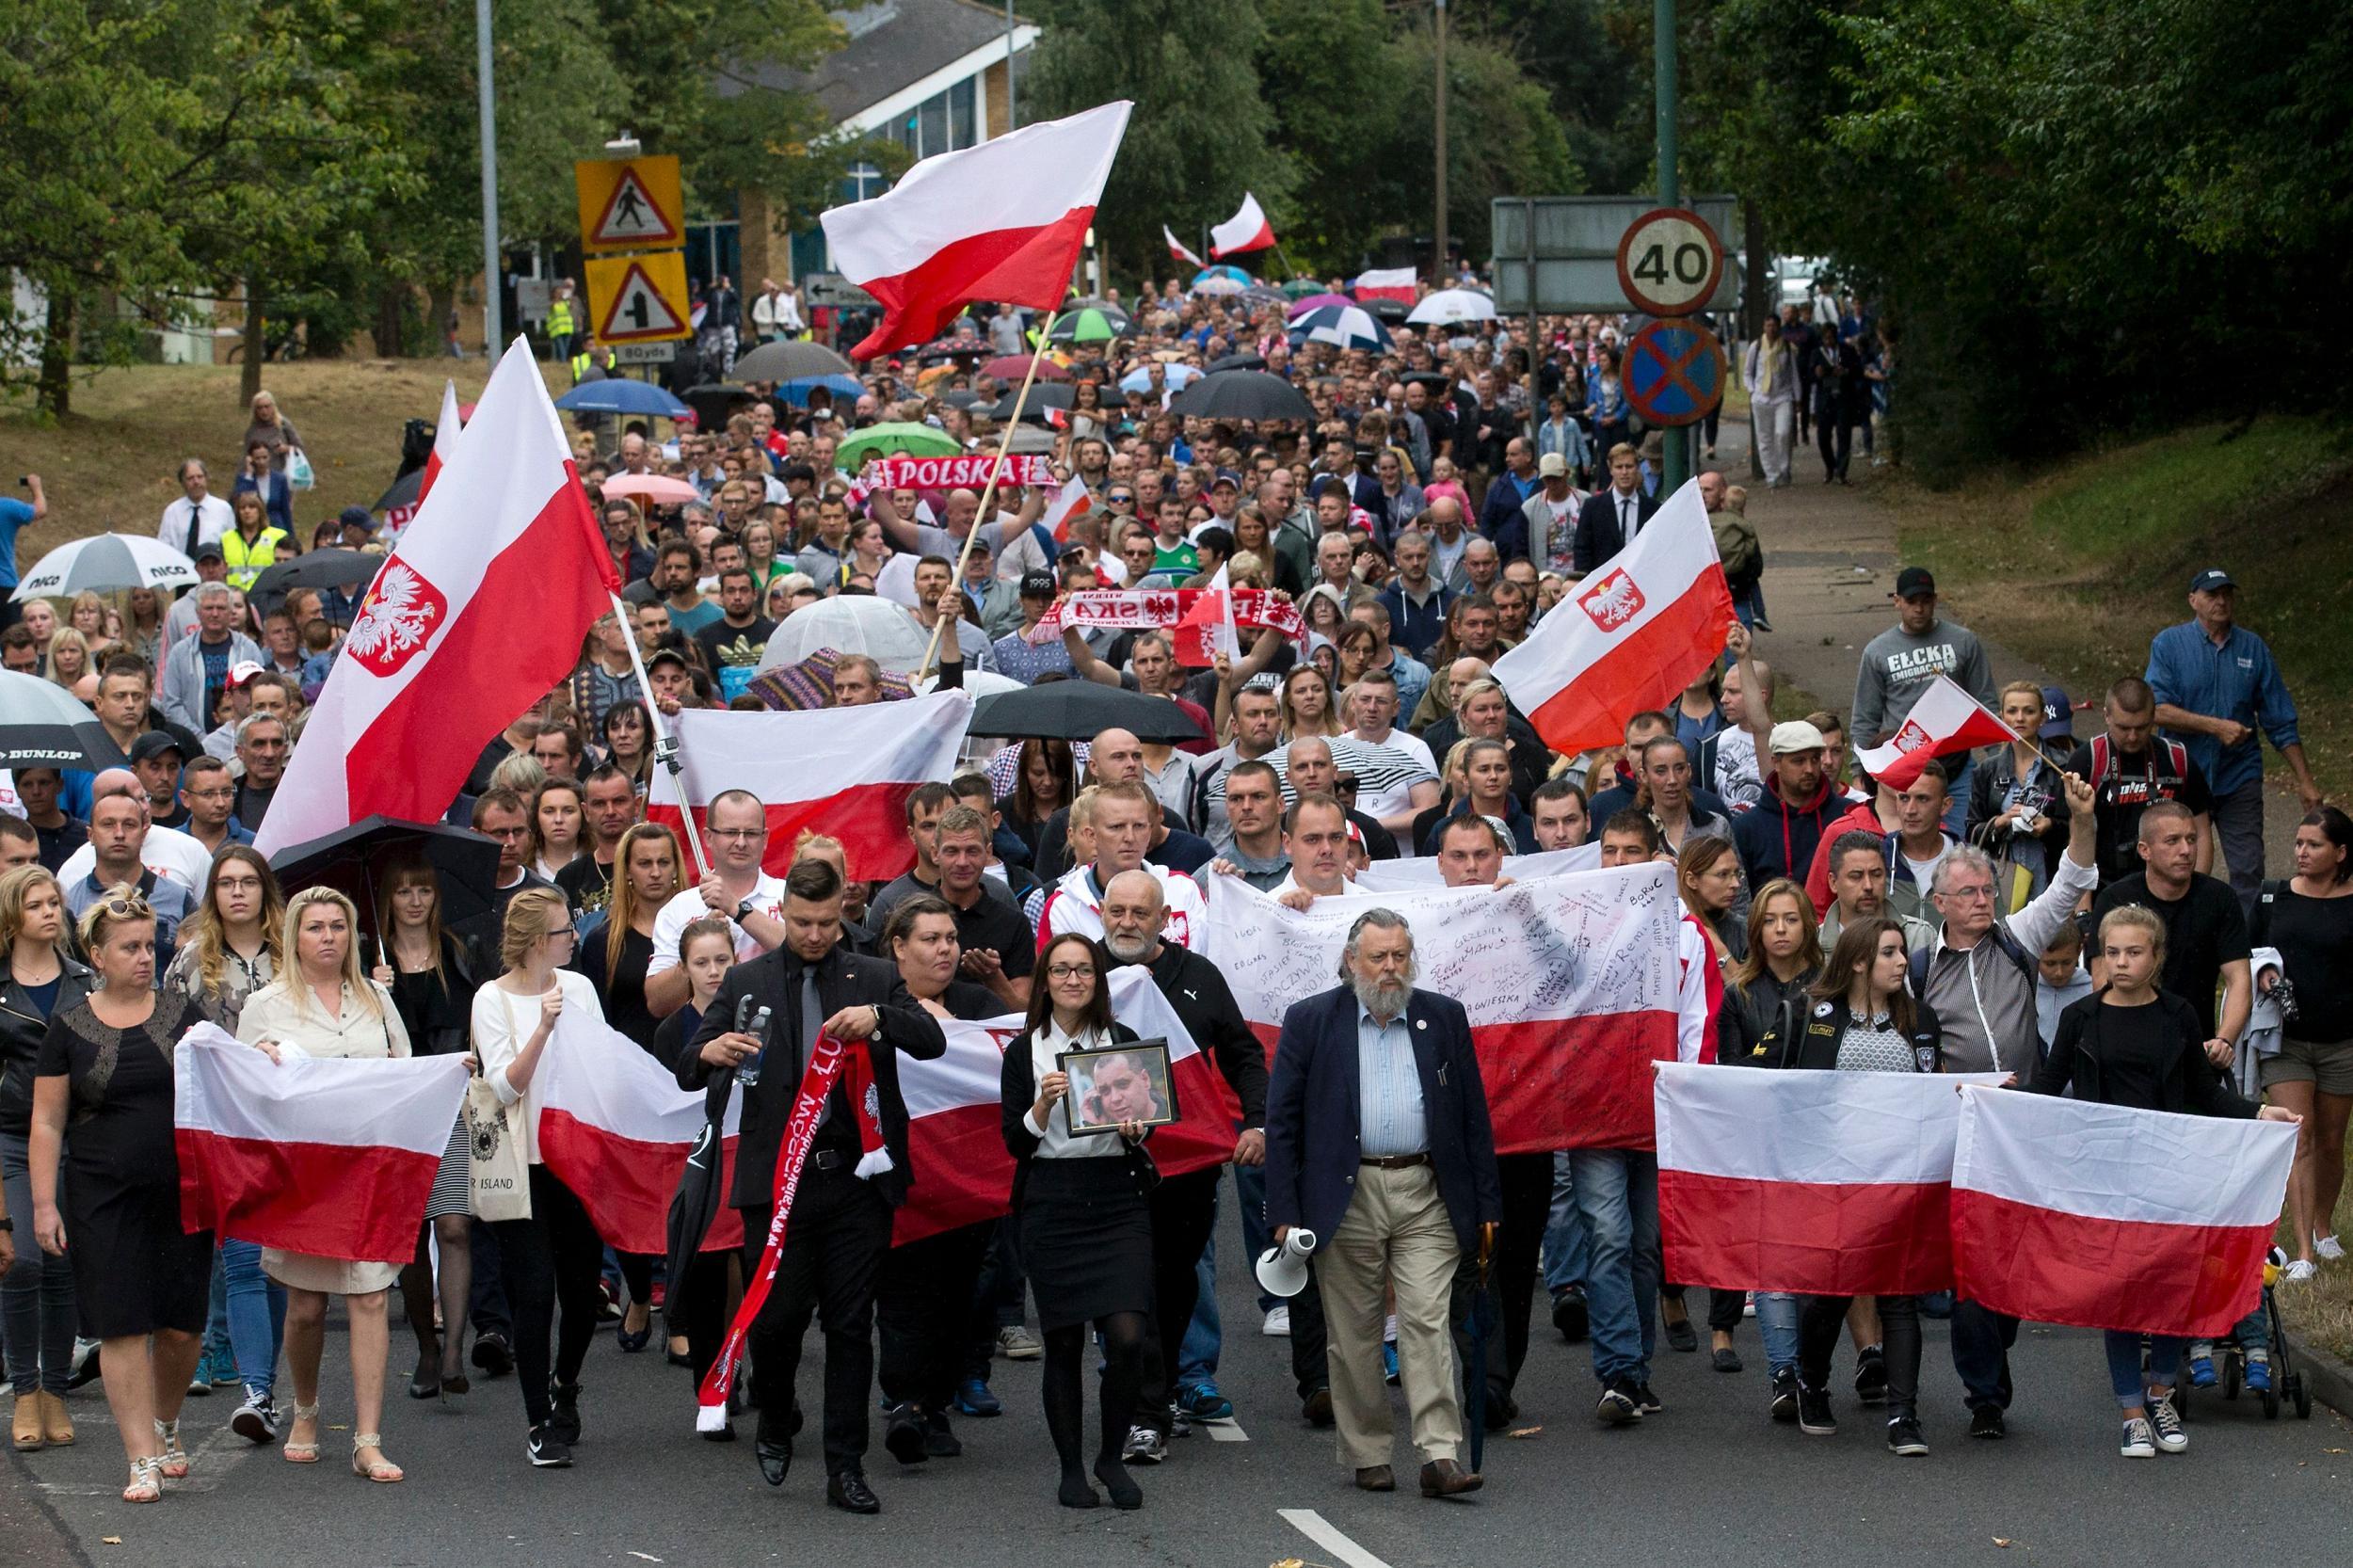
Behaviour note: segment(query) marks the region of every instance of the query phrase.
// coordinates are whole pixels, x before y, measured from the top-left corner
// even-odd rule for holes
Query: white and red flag
[[[1238,628],[1232,591],[1226,567],[1222,563],[1210,582],[1180,616],[1173,633],[1176,662],[1190,666],[1210,666],[1221,652],[1232,660],[1240,657]]]
[[[1953,1284],[1949,1211],[1961,1079],[1945,1075],[1750,1069],[1662,1064],[1656,1069],[1660,1230],[1672,1278],[1713,1286],[1828,1295],[1915,1294],[1946,1289]]]
[[[454,382],[445,379],[444,393],[436,424],[433,444],[420,477],[416,500],[386,511],[383,524],[395,535],[406,528],[431,489],[455,449],[463,424]]]
[[[1048,504],[1042,520],[1058,544],[1067,542],[1069,526],[1073,520],[1093,509],[1092,494],[1081,476],[1074,472]]]
[[[1410,305],[1417,302],[1417,275],[1412,267],[1366,271],[1358,275],[1352,284],[1352,293],[1358,301],[1391,300]]]
[[[1946,675],[1939,674],[1919,696],[1900,728],[1884,744],[1856,753],[1859,765],[1875,780],[1899,792],[1916,780],[1928,761],[1940,756],[2016,741],[2016,732]]]
[[[1273,248],[1277,242],[1270,224],[1254,195],[1245,192],[1241,206],[1234,216],[1212,229],[1210,256],[1214,259]]]
[[[1131,104],[1122,100],[1065,119],[1034,124],[969,149],[921,159],[887,194],[823,212],[821,221],[838,268],[884,305],[884,319],[851,353],[861,360],[936,337],[969,301],[988,298],[1043,311],[1062,302],[1128,123]]]
[[[1208,955],[1224,971],[1242,1014],[1272,1054],[1288,1007],[1334,985],[1349,926],[1369,908],[1386,907],[1404,917],[1414,935],[1418,984],[1460,1000],[1467,1011],[1499,1152],[1530,1152],[1576,1147],[1648,1147],[1653,1136],[1653,1062],[1696,1059],[1702,1041],[1680,1026],[1679,906],[1672,889],[1672,866],[1643,865],[1517,883],[1508,888],[1416,890],[1320,897],[1305,911],[1291,911],[1236,878],[1205,873],[1209,898]]]
[[[467,1071],[460,1056],[326,1061],[282,1046],[279,1063],[210,1024],[199,1024],[174,1047],[175,1128],[183,1226],[311,1256],[388,1263],[409,1262],[442,1152],[447,1148],[467,1090]]]
[[[1621,743],[1626,720],[1639,712],[1664,708],[1721,654],[1735,613],[1704,504],[1695,480],[1676,490],[1627,547],[1570,587],[1568,598],[1536,626],[1526,641],[1496,662],[1493,674],[1550,748],[1570,755]]]
[[[779,877],[791,870],[797,837],[805,827],[841,840],[851,877],[862,881],[889,880],[910,869],[915,857],[905,828],[905,801],[919,785],[951,779],[972,706],[962,693],[947,692],[861,707],[796,712],[684,711],[672,721],[680,744],[682,780],[657,769],[648,793],[647,819],[682,832],[684,810],[692,809],[699,827],[712,799],[728,790],[747,790],[763,803],[768,829],[763,869]]]
[[[372,814],[430,823],[443,816],[488,741],[569,675],[588,630],[620,585],[527,343],[520,337],[503,358],[446,465],[365,597],[256,840],[264,855],[340,830]]]
[[[599,1019],[568,1008],[557,1020],[536,1074],[537,1145],[544,1164],[580,1198],[603,1240],[616,1250],[659,1256],[668,1252],[667,1214],[693,1146],[707,1120],[705,1094],[684,1090],[644,1048]],[[729,1095],[724,1126],[719,1192],[730,1192],[742,1096]],[[730,1250],[742,1242],[740,1212],[722,1206],[699,1250]]]
[[[1964,1094],[1953,1173],[1952,1228],[1957,1292],[1999,1312],[2036,1321],[2202,1338],[2222,1337],[2259,1303],[2262,1265],[2281,1208],[2297,1135],[2294,1125],[2144,1111],[2012,1091],[1972,1089]]]
[[[1178,241],[1170,228],[1163,224],[1163,235],[1172,258],[1188,264],[1196,269],[1202,268],[1205,264],[1201,257],[1192,251]]]

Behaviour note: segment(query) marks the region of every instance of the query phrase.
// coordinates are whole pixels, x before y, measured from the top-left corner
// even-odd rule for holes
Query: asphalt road
[[[1037,1405],[1037,1363],[996,1363],[1003,1417],[958,1421],[966,1456],[904,1470],[875,1444],[869,1473],[886,1507],[879,1518],[855,1518],[824,1507],[813,1440],[780,1492],[760,1482],[747,1441],[722,1448],[695,1437],[686,1374],[600,1335],[585,1370],[584,1434],[572,1470],[534,1473],[522,1462],[523,1419],[513,1382],[480,1383],[456,1414],[400,1397],[409,1360],[396,1336],[387,1448],[410,1477],[400,1486],[372,1486],[347,1474],[348,1388],[341,1331],[329,1333],[325,1462],[298,1468],[228,1433],[229,1393],[188,1401],[184,1431],[197,1467],[152,1508],[120,1503],[123,1466],[97,1384],[73,1397],[78,1445],[0,1462],[0,1565],[111,1562],[222,1568],[341,1560],[384,1566],[493,1561],[501,1568],[899,1561],[984,1568],[1094,1563],[1255,1568],[1294,1558],[1334,1568],[1577,1561],[1852,1563],[1876,1568],[1963,1562],[2105,1564],[2146,1559],[2200,1564],[2250,1556],[2298,1565],[2353,1560],[2353,1428],[2326,1410],[2267,1423],[2251,1400],[2197,1406],[2189,1454],[2139,1463],[2120,1459],[2097,1335],[2073,1330],[2028,1331],[2013,1361],[2020,1396],[2009,1441],[1970,1444],[1941,1325],[1929,1324],[1924,1384],[1930,1458],[1902,1462],[1883,1450],[1873,1414],[1841,1399],[1839,1435],[1818,1440],[1769,1423],[1753,1322],[1739,1334],[1751,1370],[1720,1376],[1698,1355],[1663,1354],[1655,1381],[1668,1411],[1622,1432],[1595,1427],[1586,1348],[1565,1346],[1541,1320],[1521,1388],[1521,1435],[1490,1441],[1484,1491],[1465,1503],[1420,1499],[1400,1455],[1401,1492],[1360,1495],[1289,1397],[1287,1345],[1258,1335],[1256,1306],[1230,1260],[1220,1291],[1229,1336],[1222,1370],[1239,1416],[1224,1441],[1196,1431],[1161,1468],[1136,1471],[1147,1500],[1140,1512],[1071,1513],[1053,1505],[1054,1465]],[[800,1397],[812,1413],[820,1401],[813,1334]],[[1241,1256],[1230,1217],[1220,1251]]]

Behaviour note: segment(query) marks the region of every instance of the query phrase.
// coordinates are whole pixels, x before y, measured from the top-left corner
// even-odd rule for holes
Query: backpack
[[[2113,749],[2108,736],[2104,732],[2093,737],[2090,742],[2090,765],[2089,783],[2096,792],[2113,769]],[[2177,779],[2185,778],[2188,773],[2188,760],[2185,747],[2181,743],[2163,737],[2156,737],[2157,743],[2163,749],[2162,754],[2170,764],[2170,776]],[[2153,751],[2152,778],[2166,776],[2154,763],[2159,752]]]

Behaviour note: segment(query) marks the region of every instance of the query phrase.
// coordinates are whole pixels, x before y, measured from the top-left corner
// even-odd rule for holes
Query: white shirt
[[[1278,898],[1290,892],[1302,890],[1294,869],[1285,879],[1268,893],[1268,897]],[[1317,894],[1313,896],[1338,896],[1360,893],[1365,890],[1354,879],[1343,875],[1340,895],[1328,895]]]
[[[208,494],[200,504],[192,502],[184,495],[166,506],[159,521],[157,536],[162,543],[183,553],[188,553],[188,536],[192,512],[196,513],[199,524],[197,544],[218,543],[233,523],[233,512],[229,503],[218,496]]]
[[[1040,914],[1037,939],[1041,949],[1051,936],[1075,931],[1100,941],[1104,934],[1099,893],[1094,885],[1092,865],[1081,865],[1065,874],[1050,892]],[[1206,951],[1208,912],[1201,888],[1188,875],[1148,863],[1139,868],[1160,880],[1167,908],[1162,933],[1163,938],[1198,952]]]
[[[1036,1158],[1057,1159],[1125,1157],[1126,1141],[1117,1135],[1095,1134],[1074,1138],[1067,1129],[1066,1097],[1050,1112],[1044,1127],[1036,1121],[1034,1100],[1023,1116],[1023,1126],[1041,1140]],[[1092,1032],[1078,1040],[1065,1033],[1049,1016],[1045,1026],[1028,1036],[1034,1082],[1041,1082],[1047,1074],[1060,1070],[1058,1057],[1065,1051],[1101,1049],[1112,1044],[1109,1037]]]
[[[201,898],[214,857],[198,840],[180,830],[151,824],[140,850],[141,864],[160,876],[168,876]],[[94,872],[95,850],[87,842],[72,854],[57,872],[60,885],[70,888]]]
[[[680,936],[688,925],[712,914],[697,888],[687,888],[664,904],[656,918],[651,935],[653,952],[647,969],[649,976],[664,972],[678,965]],[[763,872],[759,874],[749,899],[757,912],[780,920],[785,895],[784,882]],[[738,962],[744,962],[768,951],[730,918],[728,921]]]
[[[478,987],[472,1006],[471,1041],[483,1076],[504,1106],[523,1102],[522,1143],[527,1163],[541,1164],[536,1127],[540,1106],[536,1095],[542,1080],[536,1071],[525,1089],[517,1090],[507,1072],[538,1023],[539,999],[509,993],[494,982]],[[571,970],[557,970],[555,977],[567,1014],[580,1013],[601,1023],[604,1015],[594,986],[585,976]]]

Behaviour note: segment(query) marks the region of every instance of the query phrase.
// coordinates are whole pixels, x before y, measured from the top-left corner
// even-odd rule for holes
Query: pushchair
[[[2263,1266],[2260,1310],[2266,1331],[2272,1377],[2270,1388],[2258,1391],[2265,1419],[2278,1419],[2283,1401],[2292,1404],[2299,1419],[2311,1419],[2313,1396],[2295,1366],[2279,1312],[2275,1288],[2286,1260],[2284,1252],[2276,1246],[2270,1249]],[[2235,1338],[2215,1341],[2216,1369],[2222,1399],[2235,1401],[2244,1384],[2244,1357]],[[2185,1379],[2176,1388],[2174,1403],[2186,1419],[2192,1388]]]

